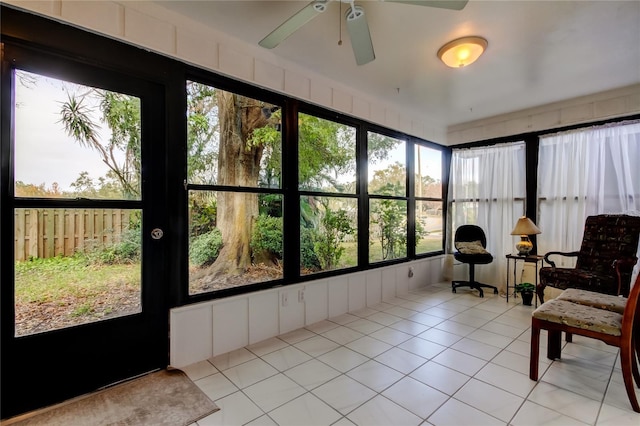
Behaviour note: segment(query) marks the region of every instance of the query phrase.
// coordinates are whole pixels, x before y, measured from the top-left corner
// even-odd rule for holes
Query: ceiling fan
[[[354,0],[338,0],[351,5],[345,12],[346,25],[351,41],[357,65],[362,65],[375,60],[375,55],[368,25],[363,7],[354,5]],[[327,4],[333,0],[314,0],[284,22],[259,42],[260,46],[270,49],[274,48],[304,25],[326,10]],[[383,1],[416,5],[457,10],[462,10],[469,0],[380,0]]]

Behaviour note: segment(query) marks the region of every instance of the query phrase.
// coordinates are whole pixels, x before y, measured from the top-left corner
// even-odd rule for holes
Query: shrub
[[[88,259],[95,264],[103,264],[107,265],[139,262],[141,253],[141,234],[139,229],[128,229],[123,233],[119,242],[106,246],[108,247],[90,249],[85,252]]]
[[[300,254],[300,260],[302,268],[308,269],[314,271],[320,269],[320,262],[315,252],[314,247],[314,238],[315,234],[313,230],[305,227],[301,227],[300,246],[301,251]]]
[[[221,232],[216,227],[214,229],[191,239],[189,249],[189,257],[192,264],[199,266],[203,266],[211,264],[215,261],[223,244]]]
[[[265,251],[267,251],[270,255],[282,260],[283,252],[283,242],[282,238],[283,232],[283,225],[281,217],[273,217],[261,214],[256,221],[253,228],[250,246],[254,254]]]

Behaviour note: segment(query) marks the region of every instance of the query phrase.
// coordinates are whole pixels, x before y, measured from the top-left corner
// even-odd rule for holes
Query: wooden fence
[[[122,233],[128,229],[131,216],[136,210],[108,209],[15,209],[14,237],[15,241],[15,261],[28,260],[30,257],[47,258],[59,255],[69,256],[79,251],[103,247],[120,240]]]

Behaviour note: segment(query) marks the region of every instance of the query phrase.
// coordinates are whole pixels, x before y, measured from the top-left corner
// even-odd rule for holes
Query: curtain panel
[[[634,122],[583,129],[540,137],[538,176],[538,202],[539,214],[538,225],[543,233],[538,237],[539,253],[558,251],[568,252],[580,249],[583,233],[583,225],[587,216],[601,214],[621,214],[640,215],[640,123]],[[570,267],[575,266],[575,258],[566,258],[557,266]]]
[[[453,235],[458,227],[465,224],[475,224],[483,228],[487,237],[487,249],[494,257],[494,261],[477,269],[476,274],[478,281],[495,285],[504,292],[506,285],[506,254],[514,252],[514,246],[519,238],[510,235],[517,220],[525,212],[525,146],[524,141],[493,146],[467,149],[453,149],[451,165],[449,193],[449,221],[452,225],[447,241],[447,252],[452,253]]]

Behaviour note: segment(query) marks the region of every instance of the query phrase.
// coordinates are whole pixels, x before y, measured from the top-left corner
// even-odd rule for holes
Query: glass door
[[[165,187],[160,179],[164,155],[163,96],[162,87],[132,77],[10,45],[4,45],[2,68],[2,194],[0,208],[2,223],[1,289],[2,327],[2,417],[54,403],[167,365],[167,310],[165,304],[164,222]]]

